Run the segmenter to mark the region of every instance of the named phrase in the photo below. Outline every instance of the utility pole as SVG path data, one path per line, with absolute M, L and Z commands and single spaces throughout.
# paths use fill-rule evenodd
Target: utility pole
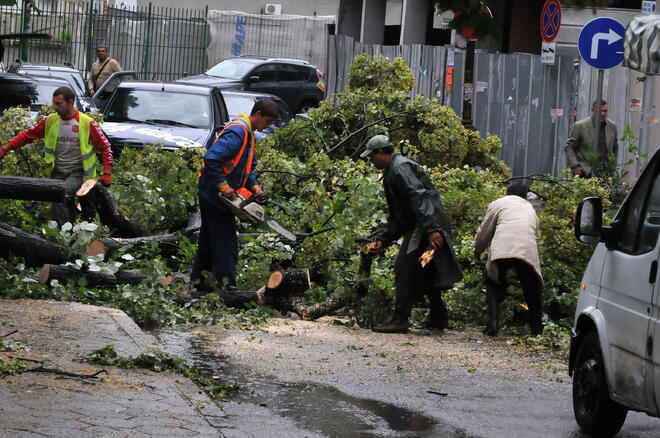
M 475 40 L 468 40 L 466 46 L 466 54 L 464 75 L 463 90 L 462 123 L 466 130 L 475 130 L 472 119 L 473 82 L 474 60 Z
M 33 6 L 33 0 L 23 0 L 22 17 L 22 33 L 27 34 L 31 33 L 31 13 Z M 20 52 L 21 60 L 28 61 L 30 52 L 30 40 L 26 38 L 21 40 L 20 45 Z

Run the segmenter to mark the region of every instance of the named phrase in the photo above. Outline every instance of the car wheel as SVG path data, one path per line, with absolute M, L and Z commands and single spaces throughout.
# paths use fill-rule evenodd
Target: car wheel
M 627 414 L 627 409 L 610 399 L 598 336 L 596 332 L 590 332 L 584 338 L 577 353 L 572 388 L 574 415 L 581 430 L 586 433 L 596 435 L 611 435 L 616 433 L 621 429 Z
M 314 101 L 310 100 L 301 103 L 298 108 L 296 112 L 296 114 L 303 113 L 307 113 L 310 109 L 318 107 L 318 103 Z

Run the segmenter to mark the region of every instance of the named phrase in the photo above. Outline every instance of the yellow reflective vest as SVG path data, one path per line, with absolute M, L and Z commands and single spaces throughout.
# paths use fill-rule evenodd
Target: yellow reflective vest
M 90 133 L 91 117 L 79 112 L 79 136 L 83 169 L 83 180 L 85 180 L 97 177 L 97 165 L 99 164 L 94 147 L 89 141 Z M 60 117 L 56 112 L 47 117 L 45 129 L 44 144 L 45 142 L 45 162 L 50 165 L 48 176 L 51 177 L 55 164 L 55 154 L 59 130 L 59 125 Z

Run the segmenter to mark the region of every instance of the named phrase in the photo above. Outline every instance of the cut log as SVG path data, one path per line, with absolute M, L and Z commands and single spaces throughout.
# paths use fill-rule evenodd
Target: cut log
M 39 282 L 42 284 L 50 284 L 52 280 L 57 280 L 62 284 L 67 284 L 71 278 L 76 282 L 83 278 L 86 280 L 86 286 L 91 288 L 98 287 L 104 288 L 117 286 L 116 277 L 111 274 L 89 271 L 85 272 L 73 266 L 63 265 L 58 265 L 44 264 L 39 275 Z
M 189 218 L 188 223 L 186 229 L 188 230 L 195 229 L 197 230 L 201 228 L 201 213 L 199 208 L 197 208 Z
M 65 183 L 63 180 L 46 178 L 36 178 L 13 176 L 0 176 L 0 198 L 35 201 L 59 202 L 64 200 L 65 196 Z
M 269 275 L 266 286 L 266 293 L 277 290 L 278 295 L 299 296 L 311 288 L 310 274 L 308 268 L 295 268 L 297 269 L 275 270 Z
M 25 260 L 26 265 L 33 267 L 40 266 L 46 263 L 62 264 L 68 261 L 69 257 L 69 251 L 66 247 L 38 236 L 27 233 L 22 230 L 4 223 L 0 222 L 0 256 L 6 257 L 10 254 L 21 257 Z
M 89 193 L 80 199 L 81 202 L 82 216 L 85 220 L 91 220 L 97 212 L 100 219 L 103 224 L 109 227 L 113 236 L 124 238 L 130 238 L 148 235 L 147 231 L 136 225 L 128 221 L 119 210 L 107 189 L 99 181 L 97 184 L 91 189 Z

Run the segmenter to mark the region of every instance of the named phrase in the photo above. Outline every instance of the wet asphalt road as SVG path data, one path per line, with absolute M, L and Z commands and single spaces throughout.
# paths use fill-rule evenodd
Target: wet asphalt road
M 566 373 L 564 355 L 507 344 L 504 338 L 494 340 L 482 336 L 476 331 L 438 333 L 421 331 L 407 334 L 387 335 L 333 325 L 325 321 L 312 323 L 282 319 L 259 331 L 222 330 L 211 328 L 165 330 L 155 333 L 167 350 L 187 358 L 206 372 L 238 384 L 239 388 L 222 407 L 236 428 L 236 436 L 273 437 L 381 437 L 583 437 L 575 423 L 572 410 L 570 377 Z M 640 413 L 630 413 L 618 437 L 660 437 L 660 421 Z

